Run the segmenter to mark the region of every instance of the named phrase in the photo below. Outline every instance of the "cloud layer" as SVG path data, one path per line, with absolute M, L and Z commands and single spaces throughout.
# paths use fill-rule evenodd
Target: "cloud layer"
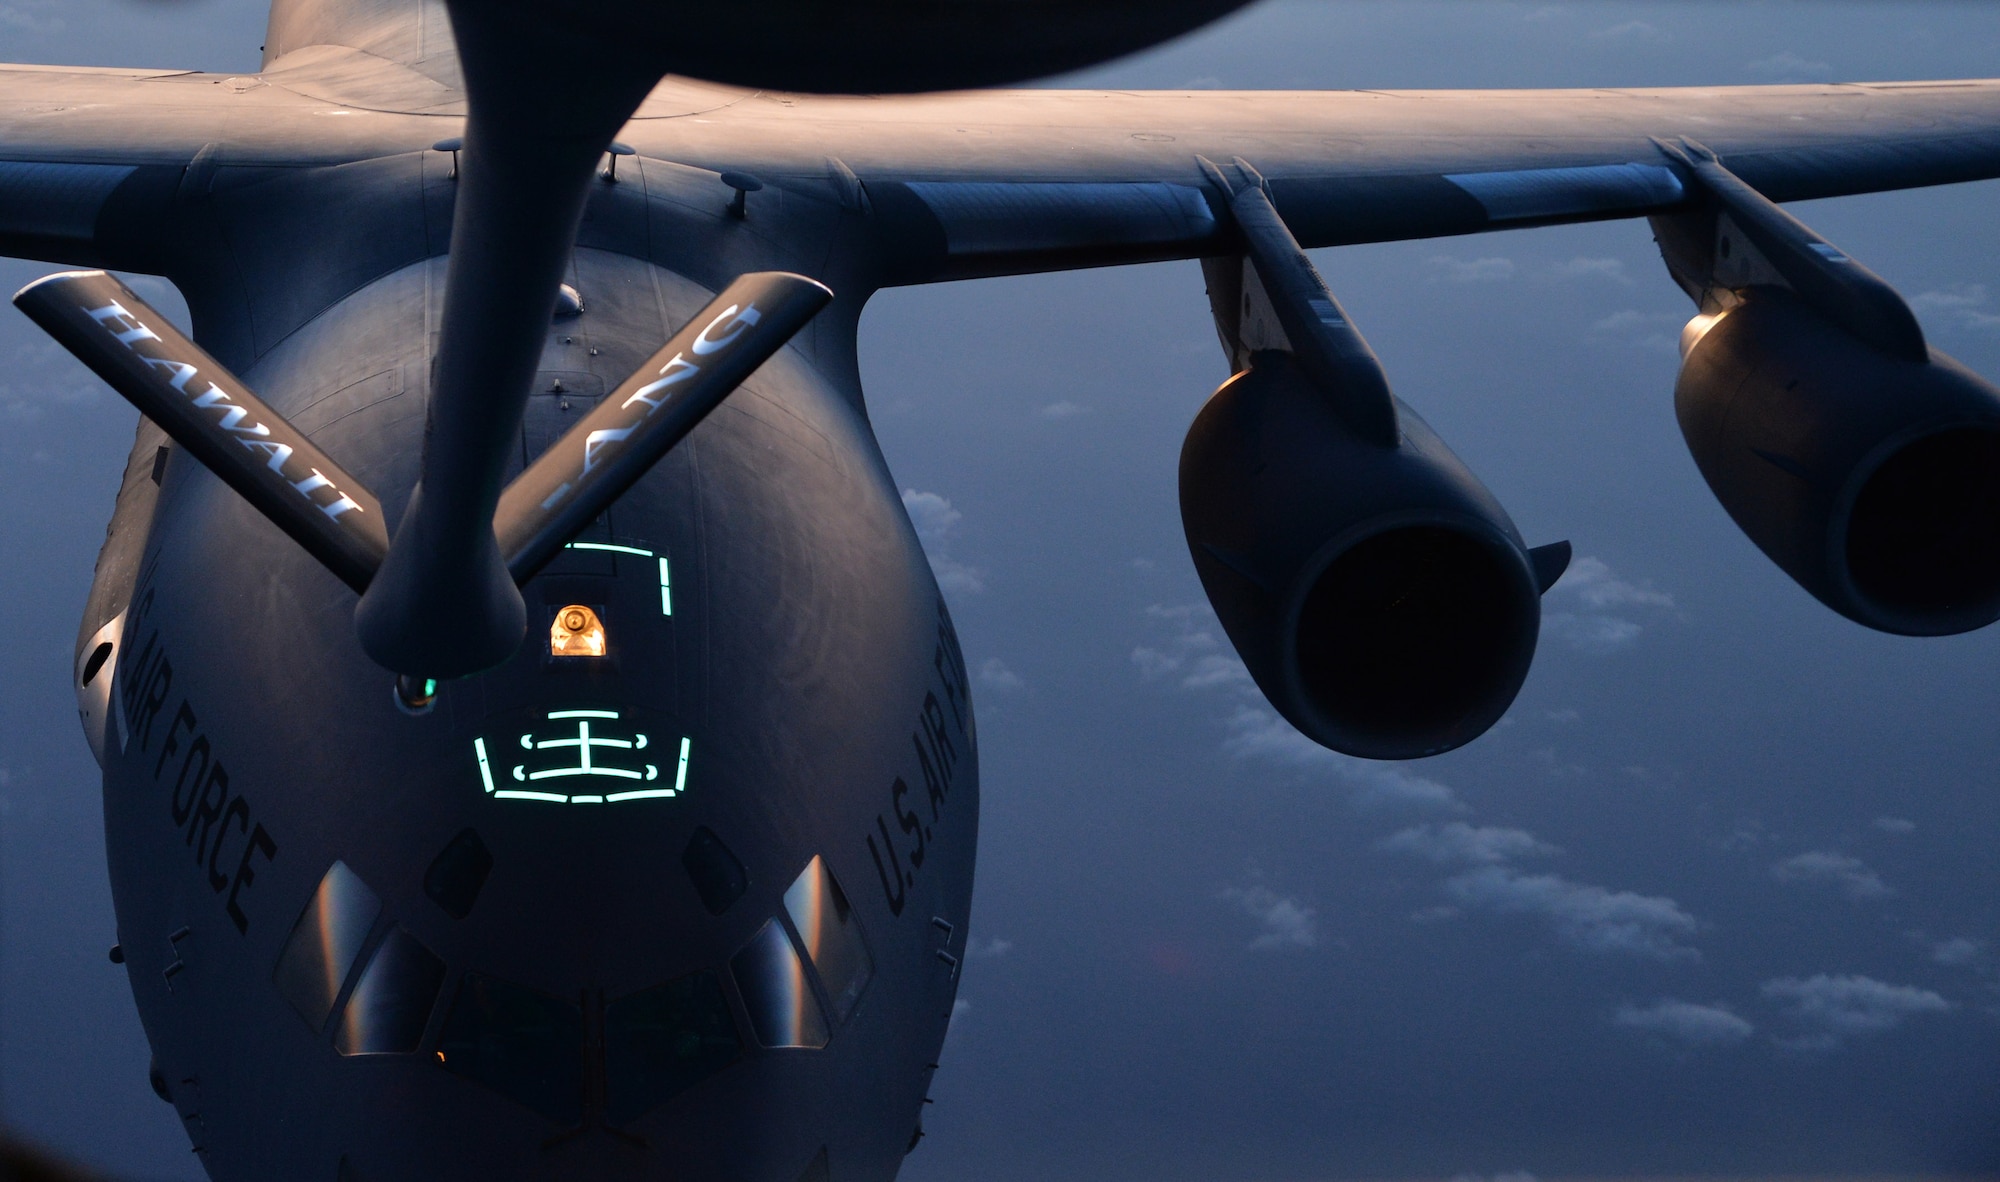
M 935 493 L 905 488 L 902 494 L 902 501 L 923 546 L 940 588 L 946 592 L 977 593 L 984 590 L 983 572 L 950 557 L 951 539 L 964 515 L 952 507 L 951 501 Z
M 1517 857 L 1554 854 L 1560 851 L 1523 830 L 1488 826 L 1478 827 L 1455 821 L 1441 826 L 1424 825 L 1402 830 L 1379 843 L 1379 848 L 1391 852 L 1411 853 L 1440 864 L 1496 865 Z
M 1552 874 L 1525 875 L 1503 866 L 1480 866 L 1445 882 L 1446 894 L 1463 906 L 1507 914 L 1529 915 L 1545 920 L 1560 940 L 1584 951 L 1628 955 L 1657 960 L 1699 959 L 1700 952 L 1682 942 L 1699 930 L 1699 922 L 1672 899 L 1574 882 Z
M 1772 868 L 1772 875 L 1781 882 L 1834 887 L 1851 899 L 1858 900 L 1885 898 L 1894 893 L 1873 870 L 1857 858 L 1830 851 L 1809 851 L 1776 863 Z
M 1317 944 L 1316 910 L 1295 898 L 1280 895 L 1263 884 L 1254 883 L 1249 886 L 1224 888 L 1219 897 L 1236 905 L 1259 924 L 1260 932 L 1249 944 L 1250 949 L 1264 951 L 1313 947 Z
M 1623 580 L 1601 559 L 1588 556 L 1577 558 L 1544 598 L 1543 634 L 1560 640 L 1573 649 L 1590 655 L 1607 655 L 1628 648 L 1645 629 L 1632 615 L 1652 616 L 1675 609 L 1673 597 L 1646 584 Z
M 1754 1025 L 1720 1004 L 1704 1005 L 1668 998 L 1647 1006 L 1621 1005 L 1614 1014 L 1613 1020 L 1619 1026 L 1689 1045 L 1717 1045 L 1739 1043 L 1748 1038 L 1756 1029 Z
M 1441 886 L 1457 909 L 1533 917 L 1543 921 L 1562 942 L 1588 952 L 1627 955 L 1662 961 L 1699 959 L 1699 952 L 1685 942 L 1699 930 L 1700 923 L 1673 899 L 1576 882 L 1551 873 L 1525 873 L 1511 864 L 1515 859 L 1556 855 L 1561 851 L 1524 830 L 1450 822 L 1443 825 L 1422 825 L 1398 831 L 1378 844 L 1382 850 L 1416 856 L 1436 864 L 1461 868 Z
M 1554 855 L 1560 851 L 1523 830 L 1456 822 L 1403 829 L 1380 842 L 1384 851 L 1411 855 L 1458 871 L 1441 885 L 1453 907 L 1422 913 L 1426 919 L 1465 910 L 1535 917 L 1544 922 L 1559 940 L 1580 950 L 1665 961 L 1699 959 L 1699 953 L 1686 942 L 1701 926 L 1671 898 L 1615 890 L 1546 873 L 1525 874 L 1511 864 L 1516 859 Z M 1330 751 L 1301 734 L 1265 704 L 1241 662 L 1223 639 L 1206 604 L 1148 608 L 1147 617 L 1174 630 L 1170 639 L 1134 649 L 1131 660 L 1144 679 L 1175 682 L 1185 691 L 1222 691 L 1237 702 L 1227 719 L 1223 751 L 1239 760 L 1300 771 L 1329 773 L 1349 785 L 1351 802 L 1361 811 L 1398 810 L 1436 815 L 1470 812 L 1452 787 L 1417 772 L 1408 764 L 1362 760 Z M 1603 563 L 1588 558 L 1579 563 L 1568 594 L 1581 607 L 1591 610 L 1625 606 L 1671 607 L 1669 595 L 1616 578 Z M 1267 908 L 1280 902 L 1267 891 L 1254 899 Z M 1230 896 L 1248 909 L 1250 896 Z M 1275 928 L 1260 939 L 1282 940 Z
M 1822 973 L 1808 978 L 1787 977 L 1766 981 L 1761 988 L 1763 996 L 1781 1004 L 1787 1017 L 1803 1032 L 1782 1042 L 1797 1049 L 1831 1050 L 1853 1037 L 1876 1035 L 1895 1029 L 1913 1016 L 1947 1013 L 1956 1007 L 1934 991 L 1906 985 L 1894 985 L 1861 975 L 1830 975 Z

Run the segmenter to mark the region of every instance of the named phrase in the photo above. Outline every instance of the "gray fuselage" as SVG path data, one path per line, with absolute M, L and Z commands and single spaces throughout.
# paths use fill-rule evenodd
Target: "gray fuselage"
M 143 424 L 79 648 L 79 681 L 101 643 L 116 647 L 79 696 L 99 695 L 109 853 L 122 953 L 162 1082 L 215 1179 L 660 1178 L 890 1178 L 911 1144 L 952 1006 L 972 887 L 978 782 L 967 678 L 949 618 L 861 409 L 853 362 L 854 310 L 835 308 L 756 374 L 550 567 L 526 585 L 530 635 L 506 665 L 440 687 L 434 708 L 410 714 L 354 639 L 354 594 L 192 459 Z M 216 170 L 170 207 L 179 232 L 212 234 L 257 258 L 236 302 L 189 291 L 199 340 L 399 513 L 416 482 L 448 238 L 451 157 L 422 153 L 327 169 Z M 529 461 L 701 308 L 726 278 L 755 264 L 826 275 L 843 212 L 838 202 L 757 193 L 740 221 L 711 173 L 629 160 L 594 199 L 569 276 L 584 309 L 552 323 L 521 437 Z M 590 607 L 607 636 L 603 658 L 551 656 L 551 626 L 566 605 Z M 680 243 L 696 265 L 662 266 L 663 243 Z M 240 245 L 277 227 L 301 240 Z

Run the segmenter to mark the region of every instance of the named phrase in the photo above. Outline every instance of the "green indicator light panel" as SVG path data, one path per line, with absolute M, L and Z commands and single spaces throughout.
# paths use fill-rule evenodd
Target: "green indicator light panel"
M 669 561 L 667 557 L 646 549 L 610 543 L 582 542 L 573 542 L 566 545 L 565 549 L 616 553 L 642 558 L 657 558 L 662 612 L 663 616 L 673 616 Z
M 677 750 L 657 754 L 653 737 L 623 721 L 619 711 L 592 709 L 546 711 L 532 729 L 490 747 L 485 736 L 474 738 L 474 752 L 484 791 L 493 798 L 572 804 L 601 804 L 676 797 L 686 790 L 692 739 L 680 736 Z

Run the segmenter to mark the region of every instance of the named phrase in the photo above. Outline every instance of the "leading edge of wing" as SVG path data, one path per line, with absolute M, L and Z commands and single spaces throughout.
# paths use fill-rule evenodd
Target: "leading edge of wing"
M 796 97 L 779 110 L 755 100 L 708 124 L 676 125 L 672 148 L 637 126 L 629 132 L 642 153 L 713 168 L 736 168 L 803 182 L 832 170 L 859 179 L 886 237 L 899 244 L 886 281 L 901 283 L 1194 256 L 1228 250 L 1226 218 L 1217 217 L 1201 160 L 1241 160 L 1269 183 L 1271 196 L 1303 246 L 1320 247 L 1642 215 L 1678 206 L 1685 194 L 1677 163 L 1657 145 L 1693 138 L 1717 152 L 1735 173 L 1774 200 L 1791 201 L 2000 177 L 2000 79 L 1936 82 L 1636 90 L 1363 92 L 976 92 L 892 100 Z
M 1787 201 L 2000 177 L 2000 80 L 1633 90 L 1104 92 L 1020 90 L 880 98 L 728 92 L 667 78 L 620 135 L 646 157 L 714 170 L 751 172 L 784 187 L 824 188 L 830 176 L 871 215 L 885 245 L 877 282 L 895 284 L 1227 253 L 1231 235 L 1200 162 L 1242 160 L 1263 179 L 1293 234 L 1307 247 L 1454 235 L 1508 227 L 1638 216 L 1678 204 L 1678 176 L 1657 141 L 1699 140 L 1737 175 L 1773 200 Z M 421 150 L 460 121 L 442 101 L 426 116 L 357 108 L 359 80 L 342 75 L 341 102 L 286 87 L 286 72 L 244 77 L 0 68 L 0 241 L 14 252 L 97 266 L 82 233 L 134 165 L 184 165 L 203 147 L 232 164 L 326 164 Z

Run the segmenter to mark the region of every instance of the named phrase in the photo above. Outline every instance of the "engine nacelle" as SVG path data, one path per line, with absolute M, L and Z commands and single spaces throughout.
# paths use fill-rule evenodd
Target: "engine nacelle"
M 1947 635 L 1979 628 L 2000 618 L 2000 390 L 1934 349 L 1927 363 L 1897 358 L 1861 343 L 1781 288 L 1751 287 L 1736 308 L 1691 322 L 1684 336 L 1675 410 L 1686 441 L 1711 490 L 1745 533 L 1785 572 L 1828 607 L 1873 629 L 1908 635 Z
M 1353 755 L 1381 759 L 1411 759 L 1452 749 L 1482 734 L 1508 709 L 1526 677 L 1540 630 L 1539 594 L 1561 564 L 1541 575 L 1504 510 L 1420 418 L 1400 403 L 1401 444 L 1389 448 L 1360 438 L 1288 353 L 1258 352 L 1251 367 L 1224 384 L 1203 407 L 1186 437 L 1180 463 L 1181 514 L 1196 569 L 1223 626 L 1266 698 L 1298 729 L 1322 745 Z

